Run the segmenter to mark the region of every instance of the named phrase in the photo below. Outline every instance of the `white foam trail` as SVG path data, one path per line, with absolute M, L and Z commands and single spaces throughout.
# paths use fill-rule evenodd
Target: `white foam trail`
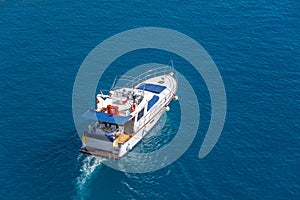
M 106 159 L 104 158 L 98 157 L 91 155 L 86 156 L 82 161 L 82 158 L 85 157 L 81 154 L 80 154 L 77 159 L 80 162 L 82 162 L 82 165 L 80 169 L 81 174 L 78 178 L 77 176 L 77 185 L 79 192 L 84 188 L 84 186 L 87 182 L 95 170 L 96 169 L 101 166 L 101 163 Z

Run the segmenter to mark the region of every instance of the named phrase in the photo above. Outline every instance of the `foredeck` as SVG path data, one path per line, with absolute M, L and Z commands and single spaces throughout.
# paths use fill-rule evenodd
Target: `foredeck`
M 156 84 L 163 86 L 167 87 L 165 88 L 171 90 L 175 88 L 176 87 L 177 87 L 176 81 L 175 83 L 174 81 L 174 77 L 168 74 L 169 75 L 163 75 L 151 78 L 146 80 L 145 83 Z

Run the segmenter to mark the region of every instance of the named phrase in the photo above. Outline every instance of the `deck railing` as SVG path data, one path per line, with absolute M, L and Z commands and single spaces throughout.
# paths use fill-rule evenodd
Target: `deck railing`
M 158 76 L 170 74 L 171 73 L 175 71 L 173 71 L 173 67 L 172 65 L 170 66 L 168 65 L 164 67 L 161 67 L 149 70 L 143 73 L 136 77 L 124 75 L 121 77 L 117 79 L 118 84 L 123 88 L 132 88 L 139 84 L 140 83 L 148 79 Z M 113 89 L 120 89 L 120 87 L 113 87 Z M 121 81 L 121 85 L 120 83 Z

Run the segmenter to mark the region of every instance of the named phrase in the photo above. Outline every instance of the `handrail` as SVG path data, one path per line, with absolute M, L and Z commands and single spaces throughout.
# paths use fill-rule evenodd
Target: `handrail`
M 171 73 L 172 71 L 173 73 L 173 66 L 167 66 L 169 65 L 162 67 L 149 70 L 143 73 L 136 77 L 134 77 L 126 75 L 121 77 L 117 79 L 117 82 L 124 81 L 127 83 L 123 84 L 122 83 L 122 88 L 132 88 L 142 82 L 150 78 L 152 78 L 156 76 L 166 75 Z M 119 89 L 119 87 L 115 87 L 112 89 Z

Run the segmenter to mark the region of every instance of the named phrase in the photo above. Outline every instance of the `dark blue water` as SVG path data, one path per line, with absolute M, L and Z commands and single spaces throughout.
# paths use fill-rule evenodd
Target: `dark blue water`
M 300 199 L 300 153 L 299 149 L 300 115 L 300 72 L 299 68 L 300 42 L 299 34 L 300 30 L 299 5 L 297 1 L 149 1 L 74 1 L 21 1 L 9 2 L 1 0 L 0 5 L 0 86 L 1 92 L 0 135 L 0 199 L 255 199 Z M 117 71 L 123 73 L 133 67 L 147 62 L 168 63 L 170 59 L 174 60 L 175 68 L 191 80 L 198 97 L 201 113 L 201 121 L 196 138 L 186 153 L 178 160 L 171 165 L 158 171 L 144 174 L 130 174 L 117 171 L 101 164 L 101 159 L 79 154 L 78 149 L 81 145 L 72 117 L 72 91 L 77 71 L 85 57 L 96 45 L 115 34 L 129 29 L 146 26 L 170 28 L 186 34 L 200 43 L 213 58 L 219 69 L 225 85 L 227 97 L 227 118 L 221 137 L 212 152 L 201 161 L 198 157 L 198 152 L 208 127 L 210 118 L 210 99 L 205 83 L 201 78 L 195 76 L 189 63 L 178 56 L 170 53 L 154 50 L 137 51 L 117 59 L 107 71 L 106 76 L 114 77 Z M 165 117 L 165 127 L 161 130 L 166 134 L 152 133 L 134 151 L 146 151 L 158 145 L 167 143 L 174 136 L 171 127 L 179 111 L 177 102 L 170 104 L 171 110 Z

